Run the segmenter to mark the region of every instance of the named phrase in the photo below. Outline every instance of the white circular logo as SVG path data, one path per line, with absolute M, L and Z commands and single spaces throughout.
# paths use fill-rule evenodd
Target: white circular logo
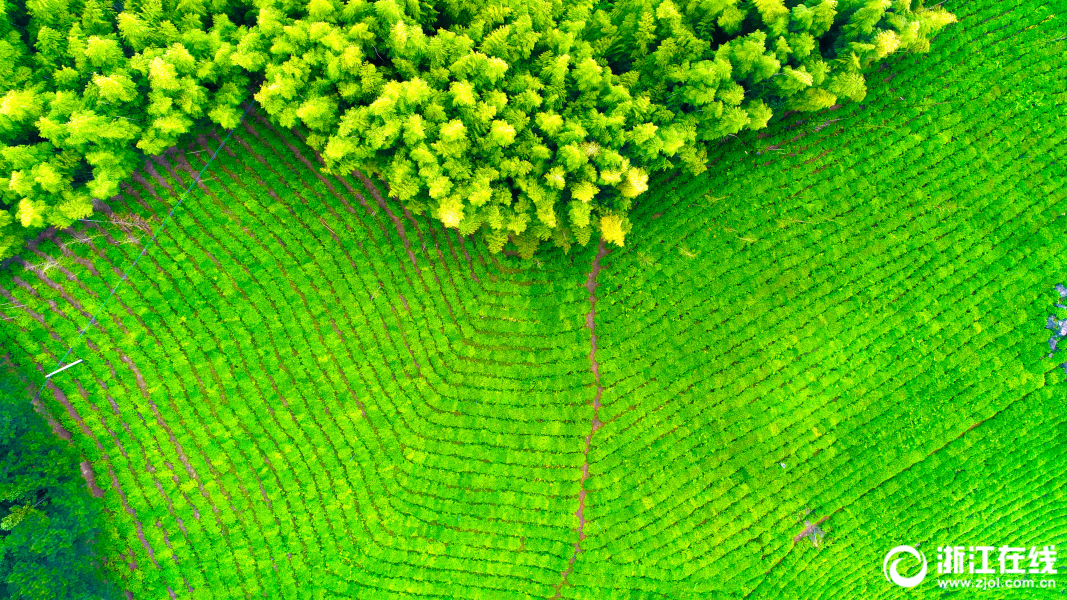
M 922 582 L 927 572 L 927 561 L 924 555 L 912 546 L 905 545 L 901 545 L 891 549 L 887 554 L 883 562 L 883 573 L 887 580 L 902 587 L 909 588 L 913 587 Z M 905 577 L 898 572 L 898 565 L 904 558 L 896 558 L 890 566 L 889 561 L 899 553 L 906 553 L 911 555 L 917 560 L 921 561 L 921 569 L 917 574 L 910 577 Z

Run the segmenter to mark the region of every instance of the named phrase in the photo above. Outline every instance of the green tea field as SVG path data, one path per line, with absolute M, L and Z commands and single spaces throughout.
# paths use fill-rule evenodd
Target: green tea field
M 253 104 L 234 133 L 214 129 L 153 159 L 91 218 L 63 231 L 50 230 L 0 269 L 0 354 L 32 397 L 59 362 L 84 361 L 49 379 L 37 405 L 83 457 L 83 472 L 112 524 L 101 543 L 109 574 L 136 600 L 261 598 L 574 599 L 863 599 L 967 597 L 937 584 L 939 546 L 1067 546 L 1067 351 L 1050 348 L 1048 318 L 1067 319 L 1056 285 L 1067 281 L 1067 24 L 1061 2 L 948 1 L 944 6 L 958 17 L 925 54 L 903 56 L 870 73 L 868 97 L 812 114 L 787 114 L 763 131 L 731 137 L 716 147 L 706 174 L 653 181 L 637 204 L 624 248 L 595 243 L 540 253 L 531 259 L 496 253 L 390 201 L 380 180 L 323 175 L 302 130 L 280 130 Z M 903 543 L 923 551 L 931 572 L 913 589 L 889 583 L 882 568 L 887 551 Z M 1055 598 L 1067 592 L 1063 558 L 1059 574 L 1027 574 L 1059 585 L 996 591 L 998 598 Z

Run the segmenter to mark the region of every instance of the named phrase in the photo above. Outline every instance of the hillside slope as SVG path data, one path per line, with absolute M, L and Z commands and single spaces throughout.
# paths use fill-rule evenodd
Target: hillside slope
M 1067 28 L 1048 2 L 948 4 L 959 19 L 925 55 L 904 57 L 878 73 L 864 102 L 776 123 L 767 132 L 723 143 L 708 174 L 693 181 L 661 182 L 638 207 L 627 246 L 607 253 L 593 247 L 526 260 L 495 254 L 381 201 L 368 181 L 317 175 L 314 155 L 294 134 L 273 130 L 254 110 L 211 164 L 224 132 L 155 158 L 104 210 L 114 215 L 44 240 L 0 272 L 2 354 L 38 383 L 66 353 L 86 361 L 54 378 L 40 401 L 88 459 L 115 526 L 109 548 L 112 572 L 135 598 L 359 597 L 364 598 L 876 598 L 939 594 L 931 578 L 914 590 L 894 587 L 880 573 L 884 553 L 897 544 L 916 545 L 934 562 L 938 544 L 1067 545 L 1063 462 L 1066 452 L 1062 352 L 1047 360 L 1047 325 L 1063 270 L 1067 112 L 1062 84 Z M 827 532 L 817 548 L 802 537 L 807 519 Z M 126 279 L 92 327 L 89 319 L 124 275 Z M 174 214 L 153 245 L 138 258 L 171 209 Z M 184 193 L 204 166 L 203 182 Z

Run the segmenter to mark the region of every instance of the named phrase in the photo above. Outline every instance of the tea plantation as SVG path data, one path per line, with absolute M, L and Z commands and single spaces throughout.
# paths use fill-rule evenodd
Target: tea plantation
M 107 509 L 109 528 L 100 542 L 110 576 L 133 598 L 597 598 L 939 598 L 938 546 L 1067 546 L 1067 394 L 1064 351 L 1049 352 L 1047 317 L 1067 318 L 1056 284 L 1067 283 L 1067 91 L 1067 24 L 1057 2 L 945 2 L 960 21 L 940 34 L 929 53 L 898 58 L 870 74 L 867 98 L 811 114 L 788 114 L 763 132 L 731 137 L 714 149 L 710 169 L 699 177 L 652 181 L 630 217 L 634 224 L 623 248 L 591 245 L 524 258 L 495 253 L 383 198 L 380 181 L 323 175 L 301 132 L 276 129 L 253 104 L 234 132 L 210 131 L 153 159 L 88 221 L 41 237 L 0 271 L 0 353 L 32 397 L 59 362 L 85 361 L 49 379 L 37 402 L 88 463 L 89 489 Z M 887 550 L 902 543 L 920 549 L 930 562 L 927 579 L 910 590 L 888 582 L 882 571 Z M 1061 598 L 1063 576 L 1028 574 L 1062 586 L 998 591 L 1006 598 Z

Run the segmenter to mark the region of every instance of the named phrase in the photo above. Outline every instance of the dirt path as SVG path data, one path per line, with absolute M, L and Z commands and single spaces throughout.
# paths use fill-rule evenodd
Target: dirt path
M 81 461 L 79 467 L 80 467 L 80 471 L 94 497 L 99 498 L 104 497 L 104 491 L 96 484 L 95 476 L 93 472 L 89 461 Z
M 590 431 L 585 440 L 584 460 L 580 482 L 579 505 L 575 514 L 578 518 L 578 540 L 574 546 L 574 551 L 568 563 L 568 567 L 562 574 L 561 583 L 557 586 L 555 598 L 561 598 L 561 589 L 567 582 L 567 578 L 572 571 L 578 555 L 581 551 L 581 541 L 585 539 L 584 530 L 584 506 L 586 495 L 584 484 L 588 476 L 589 463 L 588 456 L 593 435 L 603 424 L 598 418 L 598 412 L 601 405 L 600 400 L 603 390 L 600 384 L 599 365 L 596 359 L 597 337 L 595 333 L 595 312 L 597 277 L 601 267 L 600 260 L 610 252 L 601 239 L 585 288 L 589 291 L 590 310 L 587 314 L 586 323 L 591 333 L 591 349 L 589 354 L 590 362 L 596 385 L 596 390 L 593 402 L 593 413 L 590 424 Z

